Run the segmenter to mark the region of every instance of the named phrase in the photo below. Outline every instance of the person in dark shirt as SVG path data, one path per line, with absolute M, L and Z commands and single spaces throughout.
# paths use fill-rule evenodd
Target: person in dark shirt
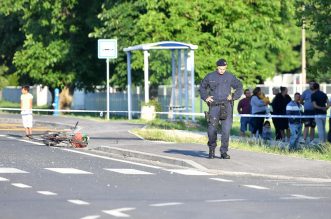
M 286 107 L 288 103 L 292 100 L 290 96 L 288 94 L 288 89 L 285 87 L 280 87 L 280 93 L 276 95 L 276 96 L 273 100 L 272 104 L 273 112 L 274 115 L 286 115 Z M 278 121 L 277 122 L 281 135 L 283 141 L 286 141 L 286 137 L 289 141 L 290 135 L 288 120 L 287 118 L 274 118 Z
M 320 91 L 320 87 L 318 83 L 314 83 L 313 86 L 313 92 L 311 96 L 311 100 L 314 107 L 316 116 L 315 119 L 317 127 L 319 139 L 320 143 L 325 143 L 326 141 L 326 130 L 325 126 L 326 122 L 326 117 L 327 111 L 330 106 L 327 95 L 324 92 Z
M 278 118 L 272 117 L 272 121 L 274 125 L 275 131 L 275 139 L 277 140 L 281 140 L 282 138 L 279 126 L 279 122 Z M 273 111 L 273 107 L 274 99 L 280 92 L 279 93 L 279 88 L 274 87 L 272 90 L 274 97 L 270 105 L 271 107 L 271 114 L 274 115 L 275 113 Z
M 200 90 L 201 99 L 207 103 L 209 107 L 209 113 L 207 113 L 208 129 L 208 136 L 209 158 L 211 159 L 215 157 L 215 149 L 217 145 L 217 128 L 219 124 L 219 121 L 221 121 L 221 146 L 220 150 L 221 154 L 220 159 L 230 159 L 230 157 L 227 153 L 228 149 L 230 132 L 232 126 L 233 116 L 233 100 L 236 100 L 240 98 L 243 92 L 243 87 L 241 81 L 237 79 L 234 75 L 227 71 L 227 63 L 225 59 L 221 59 L 216 62 L 217 70 L 208 74 L 201 82 L 199 92 Z M 231 88 L 235 90 L 233 94 L 231 91 Z
M 241 99 L 238 104 L 237 109 L 238 113 L 241 114 L 250 114 L 251 112 L 251 104 L 250 106 L 251 93 L 249 89 L 245 89 L 244 92 L 245 98 Z M 244 137 L 247 130 L 247 125 L 249 130 L 251 133 L 253 128 L 252 129 L 251 118 L 249 117 L 241 116 L 240 121 L 240 128 L 241 136 Z

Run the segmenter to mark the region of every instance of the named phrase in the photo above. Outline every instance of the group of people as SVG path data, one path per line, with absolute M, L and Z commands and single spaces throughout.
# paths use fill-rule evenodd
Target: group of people
M 302 126 L 304 126 L 303 135 L 303 140 L 307 143 L 314 141 L 315 129 L 317 125 L 318 134 L 320 143 L 324 143 L 328 140 L 331 141 L 330 137 L 327 137 L 326 128 L 325 129 L 327 111 L 331 105 L 331 99 L 329 100 L 326 94 L 320 90 L 320 85 L 316 82 L 309 82 L 309 88 L 302 93 L 295 93 L 293 99 L 288 94 L 288 90 L 286 87 L 274 88 L 273 91 L 274 97 L 271 102 L 263 93 L 260 87 L 254 88 L 252 96 L 249 88 L 244 91 L 245 97 L 239 101 L 237 109 L 239 114 L 248 114 L 253 115 L 248 117 L 242 116 L 240 120 L 240 127 L 241 135 L 245 137 L 245 133 L 248 129 L 253 136 L 260 137 L 266 140 L 271 140 L 272 138 L 271 128 L 269 120 L 265 120 L 265 114 L 271 113 L 272 121 L 275 128 L 275 140 L 288 141 L 290 150 L 294 150 L 299 149 L 298 145 L 302 132 Z M 330 130 L 328 135 L 331 135 Z M 329 121 L 331 123 L 331 117 Z
M 299 140 L 302 134 L 302 128 L 304 124 L 303 138 L 306 143 L 313 142 L 315 133 L 314 130 L 317 125 L 319 141 L 324 144 L 328 138 L 331 143 L 331 134 L 330 130 L 327 138 L 325 126 L 327 111 L 330 107 L 331 103 L 326 94 L 320 90 L 320 85 L 316 82 L 310 82 L 309 88 L 302 93 L 295 93 L 293 99 L 288 95 L 288 91 L 287 87 L 273 88 L 274 99 L 271 101 L 265 96 L 260 87 L 256 87 L 252 92 L 248 89 L 244 90 L 245 97 L 239 101 L 237 111 L 241 114 L 247 114 L 247 116 L 242 115 L 240 121 L 240 127 L 241 135 L 245 137 L 245 132 L 249 129 L 252 136 L 261 137 L 267 140 L 272 140 L 271 126 L 270 122 L 266 117 L 270 112 L 275 129 L 275 139 L 289 143 L 289 150 L 295 150 L 299 149 Z M 231 159 L 228 154 L 229 136 L 233 121 L 233 101 L 239 99 L 243 93 L 243 87 L 242 82 L 231 73 L 227 71 L 227 63 L 225 59 L 221 59 L 216 62 L 216 70 L 206 75 L 201 82 L 199 91 L 202 100 L 206 102 L 210 110 L 205 113 L 208 124 L 208 141 L 209 153 L 208 157 L 211 159 L 215 158 L 215 149 L 217 145 L 217 129 L 221 123 L 221 148 L 220 146 L 221 159 Z M 328 122 L 331 123 L 331 117 Z

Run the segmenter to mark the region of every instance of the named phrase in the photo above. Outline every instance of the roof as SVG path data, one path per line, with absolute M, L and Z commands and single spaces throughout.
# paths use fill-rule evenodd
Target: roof
M 162 42 L 150 43 L 137 45 L 129 47 L 123 49 L 123 51 L 127 52 L 131 51 L 140 50 L 147 50 L 166 49 L 191 49 L 193 50 L 198 48 L 198 46 L 196 45 L 179 42 L 173 41 L 160 41 Z

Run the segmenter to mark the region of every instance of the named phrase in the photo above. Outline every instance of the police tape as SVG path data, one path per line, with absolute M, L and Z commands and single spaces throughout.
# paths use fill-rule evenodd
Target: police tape
M 265 118 L 269 119 L 270 118 L 303 118 L 301 119 L 308 118 L 326 118 L 327 116 L 326 114 L 320 115 L 285 115 L 263 114 L 233 114 L 234 117 Z M 66 113 L 96 113 L 100 114 L 101 117 L 108 112 L 105 110 L 81 110 L 63 109 L 59 110 L 49 109 L 32 109 L 33 112 L 50 112 L 55 113 L 53 112 Z M 203 117 L 206 115 L 203 113 L 181 112 L 173 112 L 169 111 L 171 112 L 153 112 L 158 115 L 187 116 L 194 116 Z M 21 109 L 19 108 L 0 108 L 0 111 L 19 111 L 20 113 Z M 107 111 L 111 114 L 127 114 L 130 112 L 128 111 L 120 111 L 110 110 L 112 111 Z M 143 112 L 139 111 L 130 111 L 131 114 L 140 114 Z

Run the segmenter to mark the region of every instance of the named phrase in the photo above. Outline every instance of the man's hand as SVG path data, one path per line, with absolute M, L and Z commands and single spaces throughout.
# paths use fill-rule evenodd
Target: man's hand
M 213 101 L 213 96 L 208 96 L 206 100 L 204 100 L 208 103 L 212 103 L 214 100 Z
M 232 94 L 230 94 L 227 96 L 227 100 L 230 100 L 228 101 L 232 100 Z

